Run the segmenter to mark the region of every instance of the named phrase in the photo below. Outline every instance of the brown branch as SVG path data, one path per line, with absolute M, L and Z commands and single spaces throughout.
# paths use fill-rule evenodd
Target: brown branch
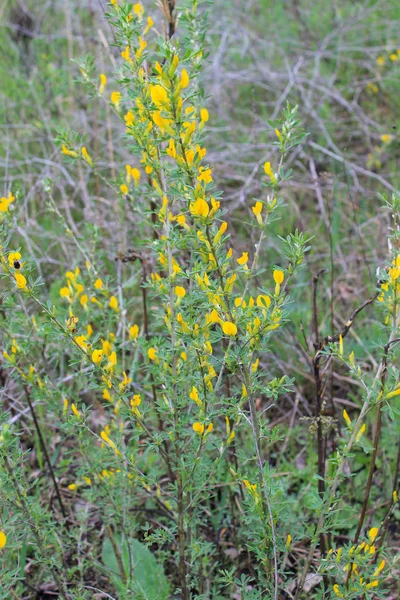
M 111 526 L 107 526 L 107 532 L 115 554 L 120 574 L 123 583 L 126 585 L 127 581 L 126 573 L 125 570 L 120 550 L 115 540 L 113 532 Z
M 33 420 L 34 424 L 39 440 L 50 474 L 54 487 L 55 491 L 66 526 L 69 528 L 69 523 L 67 517 L 67 513 L 64 506 L 61 496 L 59 488 L 47 449 L 41 429 L 30 395 L 29 388 L 25 385 L 23 385 L 25 393 Z
M 370 299 L 365 301 L 361 306 L 354 310 L 349 319 L 344 326 L 341 332 L 337 333 L 332 336 L 327 336 L 324 341 L 322 347 L 325 347 L 329 343 L 334 343 L 339 341 L 340 337 L 345 338 L 353 324 L 356 317 L 365 307 L 373 303 L 376 299 L 380 293 L 380 289 Z

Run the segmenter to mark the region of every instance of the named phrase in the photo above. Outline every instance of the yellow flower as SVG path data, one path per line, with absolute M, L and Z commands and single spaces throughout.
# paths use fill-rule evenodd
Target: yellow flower
M 202 407 L 202 403 L 199 397 L 197 388 L 194 385 L 189 395 L 189 397 L 200 407 Z
M 76 490 L 78 486 L 76 485 L 78 484 L 73 483 L 71 484 L 69 484 L 68 487 L 69 490 L 74 491 Z
M 287 549 L 290 547 L 292 540 L 292 538 L 290 534 L 288 534 L 287 537 L 286 543 L 285 545 Z
M 348 415 L 347 411 L 344 408 L 343 412 L 343 416 L 349 429 L 351 428 L 351 420 Z
M 209 206 L 205 199 L 203 198 L 198 198 L 195 202 L 191 203 L 189 208 L 190 208 L 191 215 L 200 217 L 205 218 L 208 216 L 209 212 Z
M 279 270 L 275 270 L 274 269 L 273 276 L 275 283 L 279 285 L 282 284 L 282 283 L 284 279 L 284 272 Z
M 149 15 L 147 19 L 147 24 L 143 32 L 143 35 L 146 35 L 150 29 L 151 29 L 154 24 L 154 22 L 153 20 Z
M 100 76 L 100 81 L 99 94 L 103 94 L 104 92 L 105 86 L 107 82 L 107 79 L 105 74 L 101 73 Z
M 255 500 L 256 504 L 259 502 L 259 495 L 257 491 L 257 484 L 252 484 L 248 481 L 250 480 L 245 479 L 244 481 L 243 479 L 243 484 L 244 484 L 246 488 Z
M 385 57 L 383 56 L 378 56 L 376 60 L 376 62 L 378 65 L 379 66 L 383 66 L 385 63 Z
M 134 122 L 134 115 L 132 111 L 129 111 L 124 115 L 124 119 L 127 127 L 132 126 Z
M 261 201 L 257 201 L 255 205 L 252 207 L 252 211 L 256 217 L 257 221 L 259 225 L 263 225 L 263 220 L 261 214 L 263 207 L 263 205 Z
M 133 340 L 137 338 L 139 334 L 139 328 L 137 324 L 133 324 L 129 329 L 129 336 L 131 340 Z
M 136 51 L 135 56 L 137 60 L 140 59 L 141 56 L 144 50 L 147 46 L 147 41 L 143 40 L 141 36 L 140 35 L 138 39 L 139 43 L 139 47 Z M 145 73 L 143 68 L 140 68 L 138 75 L 141 77 L 142 81 L 144 77 L 144 73 Z
M 186 292 L 185 288 L 180 286 L 176 286 L 175 289 L 175 294 L 181 299 L 185 297 L 186 293 Z
M 101 431 L 101 433 L 100 435 L 102 440 L 111 447 L 118 456 L 122 456 L 121 455 L 115 444 L 108 436 L 105 431 Z
M 226 443 L 228 446 L 232 442 L 235 437 L 235 432 L 233 429 L 232 431 L 228 437 Z
M 243 252 L 241 256 L 237 259 L 237 263 L 241 266 L 246 264 L 248 261 L 248 252 Z
M 117 359 L 116 352 L 114 351 L 112 351 L 109 357 L 109 361 L 106 367 L 106 370 L 113 371 L 115 366 L 117 363 Z
M 103 283 L 101 279 L 99 278 L 97 278 L 94 284 L 94 287 L 99 290 L 102 289 L 103 285 Z
M 71 405 L 71 409 L 75 416 L 79 418 L 80 418 L 80 413 L 76 407 L 76 406 L 73 402 Z
M 135 3 L 135 5 L 133 7 L 133 11 L 136 15 L 138 17 L 142 17 L 143 13 L 144 13 L 144 9 L 141 3 Z
M 174 139 L 170 139 L 169 144 L 170 145 L 166 148 L 166 152 L 170 157 L 175 159 L 177 154 L 176 152 L 176 148 Z
M 154 348 L 149 348 L 148 353 L 148 355 L 149 359 L 153 361 L 157 360 L 157 350 Z
M 222 321 L 217 312 L 216 309 L 213 309 L 209 315 L 208 318 L 208 322 L 213 323 L 222 323 Z
M 81 150 L 82 155 L 85 161 L 92 167 L 93 167 L 93 162 L 86 148 L 87 147 L 82 147 Z
M 344 598 L 344 596 L 342 592 L 341 592 L 339 587 L 338 584 L 334 584 L 333 586 L 333 590 L 337 597 L 342 598 Z
M 377 580 L 375 580 L 371 582 L 366 585 L 366 589 L 370 589 L 378 586 L 379 585 L 379 581 Z
M 271 300 L 269 296 L 265 295 L 258 295 L 256 301 L 256 305 L 261 308 L 269 308 L 269 307 L 271 304 Z
M 21 289 L 25 290 L 26 288 L 27 281 L 26 279 L 21 273 L 17 272 L 16 272 L 14 276 L 15 276 L 16 284 L 19 289 Z
M 214 244 L 218 244 L 227 229 L 228 225 L 226 221 L 222 221 L 221 225 L 217 233 L 214 238 L 213 242 Z
M 172 121 L 170 119 L 163 117 L 161 111 L 156 111 L 152 113 L 152 117 L 155 124 L 161 131 L 162 132 L 167 131 L 167 130 L 172 133 L 172 131 L 170 125 Z
M 121 392 L 125 392 L 124 391 L 129 385 L 132 381 L 132 378 L 128 378 L 128 377 L 125 371 L 123 373 L 123 381 L 118 384 Z
M 400 395 L 400 389 L 398 386 L 398 388 L 388 393 L 385 397 L 387 399 L 389 399 L 398 395 Z
M 112 398 L 110 393 L 108 389 L 106 387 L 103 391 L 103 398 L 108 401 L 111 402 L 112 402 Z
M 78 336 L 77 335 L 74 339 L 75 342 L 81 349 L 86 350 L 87 347 L 86 336 L 82 335 Z
M 222 329 L 225 335 L 234 336 L 237 334 L 237 327 L 234 323 L 227 321 L 222 323 Z
M 189 85 L 190 81 L 188 74 L 186 70 L 187 69 L 183 69 L 181 74 L 181 78 L 180 83 L 182 89 L 184 89 Z
M 256 361 L 253 362 L 251 366 L 251 369 L 254 374 L 257 370 L 259 365 L 259 358 L 257 358 Z
M 202 435 L 204 432 L 205 427 L 203 423 L 199 422 L 195 422 L 192 426 L 193 431 L 200 435 Z
M 140 171 L 136 168 L 132 168 L 131 173 L 132 176 L 134 180 L 135 186 L 137 186 L 139 182 L 140 178 Z
M 368 538 L 370 542 L 370 544 L 373 544 L 379 532 L 379 529 L 375 527 L 373 528 L 371 528 L 368 533 Z
M 275 131 L 275 133 L 279 140 L 282 141 L 282 135 L 280 131 L 276 128 Z
M 21 254 L 18 252 L 11 252 L 8 256 L 8 262 L 10 267 L 12 267 L 14 266 L 14 262 L 19 261 L 20 261 L 21 257 Z
M 200 182 L 205 181 L 203 182 L 207 184 L 210 183 L 212 180 L 212 170 L 210 169 L 205 169 L 202 167 L 201 166 L 199 170 L 200 174 L 197 178 L 198 181 Z
M 88 308 L 88 296 L 85 294 L 83 294 L 80 299 L 80 303 L 84 308 L 86 311 Z
M 280 287 L 284 279 L 284 272 L 279 270 L 274 270 L 273 275 L 274 280 L 276 285 L 275 288 L 275 295 L 279 295 L 280 291 Z
M 151 83 L 149 87 L 150 91 L 150 95 L 153 103 L 159 108 L 164 108 L 168 106 L 169 102 L 168 93 L 162 85 L 158 84 L 154 85 Z
M 63 415 L 65 416 L 67 412 L 69 405 L 68 399 L 66 398 L 64 398 L 63 401 Z
M 385 560 L 382 560 L 380 564 L 374 572 L 373 575 L 373 577 L 377 577 L 384 568 L 386 563 L 385 564 Z
M 107 340 L 103 340 L 102 343 L 102 351 L 105 356 L 109 356 L 112 351 L 112 347 L 110 342 Z
M 94 350 L 91 356 L 92 360 L 95 364 L 97 364 L 101 363 L 103 356 L 103 351 L 101 350 Z
M 61 148 L 61 152 L 66 155 L 74 158 L 78 158 L 79 154 L 75 151 L 70 150 L 63 144 Z
M 119 311 L 119 307 L 117 298 L 115 296 L 111 296 L 110 301 L 109 299 L 109 304 L 110 308 L 111 308 L 117 312 Z
M 131 64 L 133 64 L 132 58 L 130 56 L 130 50 L 129 46 L 126 46 L 125 51 L 122 51 L 121 54 L 122 58 L 127 62 Z
M 131 400 L 130 401 L 131 406 L 134 408 L 138 407 L 141 404 L 142 400 L 140 394 L 135 394 Z
M 118 111 L 122 97 L 121 93 L 119 91 L 115 91 L 111 93 L 110 98 L 111 102 L 115 107 Z
M 389 143 L 393 140 L 393 136 L 389 134 L 382 134 L 381 136 L 381 140 L 384 144 L 388 144 Z
M 344 349 L 343 344 L 343 337 L 340 333 L 339 338 L 339 355 L 342 356 L 343 356 Z
M 389 58 L 393 61 L 397 61 L 399 58 L 397 54 L 397 53 L 394 52 L 390 54 Z
M 5 547 L 7 542 L 7 538 L 6 534 L 2 531 L 0 531 L 0 549 L 4 548 Z
M 366 429 L 366 424 L 363 424 L 358 433 L 355 441 L 358 442 L 364 433 Z
M 269 177 L 272 183 L 276 183 L 276 177 L 272 170 L 270 162 L 266 162 L 264 165 L 264 170 L 265 172 Z
M 120 190 L 123 195 L 127 195 L 129 191 L 128 186 L 125 184 L 121 184 L 120 186 Z
M 207 109 L 206 108 L 202 108 L 200 112 L 200 117 L 202 122 L 204 123 L 208 121 L 209 119 L 209 114 Z

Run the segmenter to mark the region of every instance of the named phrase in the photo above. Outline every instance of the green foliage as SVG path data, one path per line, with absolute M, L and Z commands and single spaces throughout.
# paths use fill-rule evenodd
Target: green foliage
M 370 294 L 353 283 L 342 319 L 334 305 L 336 287 L 344 286 L 334 259 L 345 251 L 357 216 L 346 213 L 342 188 L 332 186 L 332 203 L 325 207 L 323 187 L 316 169 L 311 179 L 323 220 L 311 206 L 296 205 L 290 191 L 299 171 L 316 168 L 309 146 L 335 135 L 331 101 L 323 98 L 315 111 L 293 78 L 270 111 L 263 93 L 253 99 L 263 105 L 262 131 L 255 133 L 243 165 L 257 164 L 244 186 L 240 207 L 233 210 L 215 180 L 229 193 L 229 175 L 206 152 L 205 143 L 219 123 L 207 95 L 207 3 L 188 0 L 178 7 L 165 1 L 157 13 L 138 3 L 111 2 L 105 11 L 109 29 L 101 30 L 102 50 L 75 58 L 70 7 L 65 6 L 66 38 L 55 42 L 47 59 L 40 39 L 33 40 L 30 51 L 41 69 L 39 80 L 30 80 L 29 92 L 9 84 L 12 101 L 25 104 L 27 120 L 46 135 L 17 147 L 4 194 L 0 200 L 2 380 L 4 409 L 0 426 L 0 552 L 5 572 L 1 598 L 57 593 L 63 600 L 92 598 L 94 591 L 112 598 L 280 599 L 382 598 L 393 592 L 398 568 L 389 525 L 398 519 L 398 449 L 392 441 L 399 438 L 398 302 L 400 271 L 400 205 L 397 193 L 382 197 L 391 221 L 376 282 L 373 275 L 366 281 Z M 344 89 L 353 81 L 351 67 L 331 57 L 330 32 L 335 20 L 360 18 L 361 3 L 325 12 L 321 28 L 328 38 L 313 84 L 334 74 Z M 287 18 L 287 9 L 277 4 L 268 12 L 269 28 L 282 21 L 282 34 L 294 39 L 321 19 L 321 8 L 305 1 L 307 20 Z M 249 135 L 240 116 L 249 87 L 238 87 L 239 100 L 229 138 Z M 373 160 L 395 151 L 394 139 L 384 136 Z M 25 176 L 18 162 L 20 156 L 46 166 Z M 58 56 L 73 58 L 73 73 L 54 66 Z M 370 269 L 360 234 L 360 272 Z M 385 68 L 397 68 L 392 46 L 385 53 Z M 235 61 L 251 69 L 250 56 L 238 52 Z M 9 56 L 22 81 L 15 44 Z M 84 25 L 94 30 L 95 16 L 84 12 Z M 309 36 L 309 52 L 320 51 L 315 37 Z M 344 90 L 339 105 L 347 107 L 352 97 Z M 317 133 L 309 114 L 325 124 Z M 362 220 L 373 210 L 367 202 L 362 205 Z M 50 13 L 45 27 L 55 25 L 55 14 Z M 46 112 L 35 113 L 45 98 Z M 268 118 L 280 104 L 278 117 Z M 351 41 L 358 38 L 350 26 Z
M 125 597 L 126 592 L 128 594 L 134 593 L 138 600 L 149 600 L 153 598 L 158 598 L 161 600 L 167 600 L 169 597 L 169 587 L 164 573 L 151 552 L 145 545 L 134 539 L 122 542 L 120 537 L 115 536 L 114 542 L 117 546 L 121 558 L 127 580 L 130 569 L 130 560 L 132 560 L 132 569 L 133 573 L 132 582 L 125 585 L 122 580 L 119 570 L 119 564 L 112 544 L 110 538 L 105 538 L 102 550 L 102 560 L 104 565 L 113 573 L 112 578 L 114 584 L 121 598 Z

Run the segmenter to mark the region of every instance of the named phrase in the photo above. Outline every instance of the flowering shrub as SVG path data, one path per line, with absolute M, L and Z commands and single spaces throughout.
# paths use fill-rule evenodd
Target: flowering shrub
M 252 202 L 250 226 L 257 231 L 258 244 L 237 251 L 220 194 L 215 188 L 204 142 L 210 118 L 202 93 L 201 74 L 205 51 L 205 22 L 197 0 L 188 1 L 180 13 L 178 36 L 175 3 L 162 1 L 164 25 L 155 25 L 156 15 L 148 15 L 142 5 L 112 1 L 107 14 L 119 53 L 115 72 L 98 73 L 91 57 L 78 63 L 83 82 L 93 101 L 106 103 L 120 123 L 131 158 L 112 178 L 89 144 L 72 131 L 60 131 L 56 141 L 67 162 L 87 169 L 107 187 L 119 220 L 133 214 L 131 240 L 117 240 L 115 264 L 102 250 L 102 231 L 95 227 L 85 237 L 69 228 L 49 180 L 44 181 L 50 210 L 76 248 L 76 261 L 68 267 L 55 295 L 45 290 L 29 258 L 29 250 L 16 247 L 12 209 L 18 202 L 11 192 L 1 200 L 5 375 L 16 380 L 32 418 L 40 477 L 27 468 L 30 459 L 11 411 L 4 413 L 1 434 L 2 528 L 0 542 L 5 562 L 3 599 L 23 593 L 27 571 L 63 598 L 90 598 L 101 589 L 108 598 L 308 598 L 334 598 L 383 597 L 389 561 L 383 553 L 386 531 L 397 502 L 396 480 L 387 505 L 387 521 L 365 530 L 366 515 L 384 410 L 394 419 L 399 375 L 391 362 L 396 341 L 399 259 L 393 242 L 393 263 L 383 276 L 377 295 L 355 311 L 340 333 L 322 338 L 315 306 L 315 354 L 310 353 L 316 385 L 316 412 L 309 429 L 317 441 L 317 479 L 308 481 L 312 494 L 296 484 L 296 473 L 285 479 L 274 468 L 278 458 L 269 456 L 270 448 L 282 442 L 280 432 L 270 426 L 267 409 L 293 389 L 294 378 L 276 368 L 265 368 L 265 361 L 289 319 L 289 289 L 303 266 L 309 238 L 296 230 L 283 241 L 285 251 L 268 264 L 262 252 L 273 221 L 283 214 L 282 184 L 292 175 L 285 165 L 286 153 L 305 139 L 294 109 L 288 105 L 273 126 L 277 151 L 262 169 L 263 197 Z M 341 512 L 346 506 L 347 466 L 365 438 L 366 417 L 375 407 L 378 421 L 360 520 L 344 546 L 340 541 Z M 375 376 L 365 372 L 352 353 L 347 356 L 344 341 L 359 311 L 377 299 L 382 307 L 387 338 Z M 357 415 L 342 414 L 346 426 L 330 452 L 327 446 L 335 426 L 324 415 L 324 368 L 333 361 L 345 367 L 363 390 Z M 390 207 L 398 219 L 398 201 L 395 196 Z

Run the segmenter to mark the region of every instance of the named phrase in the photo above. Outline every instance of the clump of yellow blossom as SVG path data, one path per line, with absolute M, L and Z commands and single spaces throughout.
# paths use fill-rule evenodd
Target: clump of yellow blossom
M 279 295 L 280 291 L 280 287 L 284 280 L 284 272 L 280 270 L 275 269 L 273 273 L 273 277 L 276 285 L 275 288 L 275 295 Z
M 4 548 L 6 545 L 7 541 L 7 537 L 4 531 L 0 531 L 0 549 Z

